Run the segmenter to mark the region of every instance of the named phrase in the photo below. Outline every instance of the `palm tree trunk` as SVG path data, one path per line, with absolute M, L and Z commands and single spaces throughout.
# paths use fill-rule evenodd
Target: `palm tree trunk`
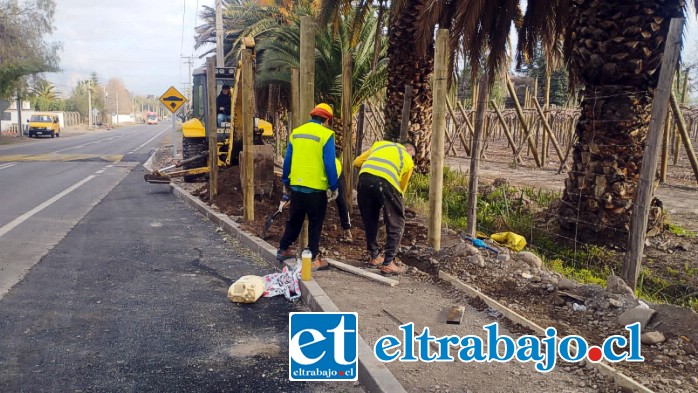
M 433 70 L 433 59 L 434 53 L 433 40 L 427 45 L 425 53 L 419 53 L 415 48 L 416 38 L 417 18 L 424 6 L 424 0 L 409 0 L 398 15 L 392 17 L 390 25 L 388 41 L 388 76 L 386 105 L 384 110 L 385 126 L 384 135 L 387 140 L 397 141 L 399 137 L 405 84 L 411 85 L 413 89 L 410 118 L 409 138 L 415 145 L 417 149 L 415 160 L 416 170 L 425 174 L 429 169 L 429 145 L 431 137 L 432 113 L 432 93 L 430 81 Z
M 656 85 L 670 19 L 682 15 L 683 0 L 669 0 L 662 2 L 647 0 L 627 2 L 599 2 L 595 0 L 576 0 L 572 6 L 570 26 L 574 40 L 567 43 L 570 56 L 570 71 L 574 78 L 582 82 L 584 88 L 581 114 L 576 129 L 578 141 L 573 150 L 573 165 L 568 175 L 560 209 L 560 228 L 582 242 L 624 245 L 627 241 L 631 214 L 649 125 L 652 99 Z M 661 202 L 655 199 L 649 219 L 648 231 L 661 230 L 663 218 Z

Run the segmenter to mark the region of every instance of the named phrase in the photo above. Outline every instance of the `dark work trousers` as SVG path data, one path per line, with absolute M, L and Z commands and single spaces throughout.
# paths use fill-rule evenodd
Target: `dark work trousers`
M 385 179 L 366 173 L 359 175 L 357 187 L 358 196 L 357 197 L 366 236 L 367 248 L 372 259 L 378 257 L 380 250 L 377 241 L 380 211 L 382 207 L 384 211 L 383 217 L 387 235 L 384 250 L 384 265 L 388 265 L 396 256 L 404 232 L 405 218 L 402 196 L 398 190 Z
M 336 200 L 337 209 L 342 229 L 346 230 L 351 228 L 350 218 L 349 214 L 348 203 L 351 203 L 351 200 L 348 201 L 344 198 L 346 187 L 344 183 L 344 177 L 342 173 L 338 180 L 338 196 Z
M 312 254 L 313 261 L 317 257 L 319 250 L 319 243 L 326 211 L 327 203 L 327 198 L 326 191 L 322 191 L 307 193 L 292 191 L 290 203 L 290 215 L 286 225 L 284 233 L 280 241 L 280 248 L 284 250 L 288 249 L 292 243 L 296 241 L 300 233 L 304 221 L 307 215 L 308 221 L 308 247 Z

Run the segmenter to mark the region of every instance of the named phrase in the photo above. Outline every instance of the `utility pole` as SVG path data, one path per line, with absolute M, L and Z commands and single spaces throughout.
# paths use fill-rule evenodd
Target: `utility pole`
M 18 123 L 18 134 L 21 138 L 23 135 L 23 131 L 22 116 L 21 109 L 22 109 L 21 94 L 19 88 L 17 91 L 17 103 Z
M 116 108 L 116 119 L 117 127 L 119 124 L 119 93 L 117 89 L 115 89 Z
M 193 90 L 192 92 L 192 71 L 194 55 L 189 56 L 182 56 L 183 59 L 187 59 L 184 63 L 188 65 L 188 70 L 186 88 L 185 95 L 188 100 L 185 104 L 185 108 L 187 108 L 191 106 Z M 185 118 L 189 110 L 185 109 L 184 112 Z
M 92 80 L 88 80 L 88 128 L 92 129 L 92 103 L 91 96 L 92 84 Z
M 222 12 L 222 0 L 216 0 L 215 20 L 216 42 L 216 67 L 224 67 L 224 46 Z

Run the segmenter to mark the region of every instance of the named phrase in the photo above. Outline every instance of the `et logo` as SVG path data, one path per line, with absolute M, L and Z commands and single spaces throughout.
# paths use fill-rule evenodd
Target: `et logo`
M 356 381 L 358 377 L 358 317 L 356 312 L 344 313 L 321 313 L 295 312 L 289 314 L 289 380 L 294 381 Z

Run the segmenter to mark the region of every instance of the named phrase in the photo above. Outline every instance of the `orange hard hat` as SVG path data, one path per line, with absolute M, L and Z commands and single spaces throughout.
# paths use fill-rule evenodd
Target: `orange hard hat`
M 328 120 L 331 120 L 333 117 L 333 111 L 331 107 L 327 104 L 325 103 L 319 103 L 310 113 L 311 116 L 318 116 Z

